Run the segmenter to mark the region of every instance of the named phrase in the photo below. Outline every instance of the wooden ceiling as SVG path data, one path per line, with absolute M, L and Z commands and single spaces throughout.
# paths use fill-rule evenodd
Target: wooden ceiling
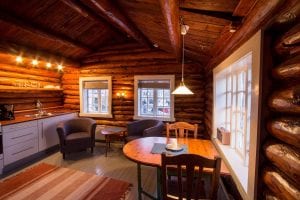
M 83 64 L 85 59 L 107 47 L 114 45 L 135 44 L 141 48 L 153 48 L 154 43 L 160 49 L 173 54 L 179 62 L 181 58 L 182 40 L 179 21 L 181 15 L 190 29 L 185 37 L 185 52 L 187 57 L 198 62 L 203 65 L 207 65 L 211 59 L 234 33 L 228 32 L 233 25 L 240 27 L 244 19 L 255 5 L 257 0 L 176 0 L 60 0 L 0 0 L 0 50 L 9 50 L 17 54 L 21 49 L 24 53 L 28 52 L 32 54 L 49 55 L 56 59 L 61 57 Z

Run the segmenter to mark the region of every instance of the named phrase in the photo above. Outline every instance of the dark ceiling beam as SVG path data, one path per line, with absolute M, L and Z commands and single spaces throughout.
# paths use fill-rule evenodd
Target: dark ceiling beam
M 190 12 L 195 14 L 199 14 L 221 19 L 226 20 L 230 23 L 231 22 L 241 22 L 243 18 L 239 16 L 232 16 L 232 14 L 230 13 L 228 13 L 213 11 L 202 10 L 190 8 L 181 8 L 179 9 L 185 11 Z
M 115 27 L 114 27 L 110 24 L 105 21 L 97 15 L 95 14 L 93 10 L 92 10 L 84 4 L 82 2 L 75 0 L 61 0 L 61 2 L 65 3 L 65 4 L 78 13 L 82 16 L 86 18 L 92 20 L 90 21 L 95 21 L 101 24 L 104 24 L 110 31 L 115 32 L 122 33 L 118 31 L 120 30 L 115 29 Z
M 179 11 L 179 1 L 169 0 L 159 0 L 160 4 L 165 21 L 167 26 L 169 37 L 170 42 L 175 54 L 178 61 L 180 61 L 182 56 L 181 53 L 182 42 L 180 39 L 181 34 L 180 36 Z
M 56 62 L 66 66 L 74 66 L 79 67 L 80 63 L 70 58 L 67 58 L 63 56 L 55 54 L 55 53 L 39 49 L 35 49 L 18 44 L 14 42 L 8 41 L 0 40 L 0 52 L 11 54 L 17 56 L 21 55 L 25 57 L 34 58 L 38 56 L 41 59 L 45 60 L 49 60 L 52 62 Z
M 92 0 L 87 1 L 90 2 L 94 7 L 94 8 L 102 17 L 122 31 L 140 43 L 148 47 L 152 47 L 151 43 L 149 41 L 135 26 L 129 19 L 129 18 L 122 13 L 111 0 L 102 0 L 100 1 Z
M 183 8 L 191 8 L 203 10 L 214 11 L 223 12 L 232 13 L 239 2 L 239 0 L 196 0 L 192 1 L 184 0 L 185 1 L 180 1 L 180 7 Z
M 243 17 L 248 15 L 248 14 L 257 2 L 257 0 L 240 0 L 233 13 L 233 16 L 238 16 Z
M 0 20 L 4 22 L 8 23 L 31 33 L 45 38 L 48 39 L 62 43 L 68 46 L 71 46 L 75 48 L 83 50 L 87 52 L 91 52 L 92 50 L 88 47 L 83 44 L 80 44 L 80 42 L 74 40 L 62 34 L 54 32 L 45 28 L 41 27 L 36 24 L 34 24 L 11 14 L 4 10 L 0 9 Z
M 219 51 L 214 52 L 213 58 L 208 64 L 210 68 L 214 68 L 216 66 L 221 62 L 242 44 L 248 39 L 256 32 L 269 20 L 276 15 L 278 10 L 280 6 L 284 5 L 284 1 L 278 0 L 264 0 L 262 1 L 258 1 L 253 8 L 246 17 L 244 22 L 242 26 L 226 41 L 221 42 L 215 45 L 219 45 L 213 48 L 215 49 L 219 49 Z

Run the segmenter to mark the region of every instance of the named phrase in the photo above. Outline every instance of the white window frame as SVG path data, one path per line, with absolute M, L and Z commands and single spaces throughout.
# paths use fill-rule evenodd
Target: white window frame
M 110 118 L 112 118 L 112 80 L 111 76 L 102 76 L 100 77 L 80 77 L 79 80 L 80 99 L 80 111 L 79 116 L 90 117 Z M 104 80 L 108 82 L 108 112 L 106 113 L 98 113 L 100 112 L 92 113 L 88 113 L 84 112 L 84 100 L 83 87 L 83 83 L 86 81 L 99 81 Z
M 213 114 L 213 129 L 212 140 L 230 171 L 240 193 L 244 199 L 249 200 L 256 199 L 257 176 L 258 168 L 257 170 L 258 162 L 259 145 L 258 138 L 259 129 L 258 124 L 260 123 L 258 119 L 260 110 L 259 104 L 260 94 L 260 79 L 261 57 L 261 31 L 258 31 L 257 33 L 221 63 L 213 70 L 214 78 L 214 90 L 213 97 L 214 101 Z M 252 52 L 251 84 L 251 110 L 250 125 L 249 158 L 247 158 L 249 161 L 248 165 L 245 165 L 244 161 L 241 156 L 236 153 L 235 150 L 228 145 L 222 145 L 216 137 L 217 133 L 218 121 L 217 103 L 216 88 L 216 79 L 215 75 L 219 72 L 223 70 L 250 52 Z
M 134 116 L 133 118 L 138 120 L 141 119 L 158 119 L 164 121 L 168 121 L 172 122 L 175 121 L 174 114 L 174 96 L 172 93 L 173 89 L 174 91 L 175 79 L 175 75 L 138 75 L 134 76 Z M 156 116 L 158 117 L 152 116 L 148 116 L 150 117 L 144 116 L 140 116 L 139 113 L 139 107 L 138 88 L 138 82 L 144 80 L 161 80 L 170 80 L 170 116 L 169 118 Z

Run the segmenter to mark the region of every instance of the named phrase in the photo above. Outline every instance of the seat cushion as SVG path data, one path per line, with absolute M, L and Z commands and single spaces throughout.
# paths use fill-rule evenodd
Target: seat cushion
M 142 138 L 142 136 L 128 136 L 125 138 L 126 142 L 129 142 L 136 139 Z
M 89 133 L 85 132 L 76 132 L 78 133 L 74 133 L 67 135 L 65 141 L 66 145 L 72 145 L 88 143 L 89 145 L 91 142 L 91 138 Z

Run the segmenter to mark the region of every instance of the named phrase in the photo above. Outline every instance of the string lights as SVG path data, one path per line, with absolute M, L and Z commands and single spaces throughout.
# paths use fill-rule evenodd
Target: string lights
M 24 60 L 22 56 L 17 56 L 16 59 L 16 63 L 19 64 L 23 64 Z M 40 62 L 36 59 L 34 59 L 31 61 L 31 65 L 35 67 L 38 67 L 39 63 Z M 45 65 L 46 70 L 47 69 L 51 69 L 53 65 L 52 64 L 51 62 L 47 62 Z M 57 69 L 59 71 L 63 71 L 63 65 L 61 64 L 57 64 L 56 70 Z

